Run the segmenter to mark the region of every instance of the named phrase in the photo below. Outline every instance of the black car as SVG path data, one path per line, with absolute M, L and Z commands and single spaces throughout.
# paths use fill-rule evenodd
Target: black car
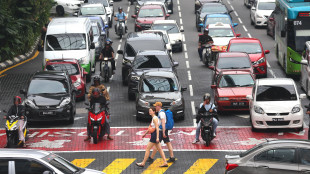
M 138 12 L 140 8 L 144 3 L 149 1 L 152 2 L 150 1 L 155 2 L 153 1 L 157 2 L 155 1 L 159 2 L 163 2 L 165 4 L 166 8 L 169 12 L 169 14 L 173 14 L 173 0 L 137 0 L 135 3 L 135 14 L 138 14 Z
M 145 72 L 154 71 L 172 71 L 176 73 L 177 73 L 176 68 L 178 66 L 178 62 L 175 62 L 167 51 L 149 51 L 145 50 L 147 51 L 142 51 L 138 53 L 132 63 L 131 69 L 128 78 L 128 97 L 130 100 L 134 100 L 138 91 L 137 87 L 139 82 L 140 76 Z
M 203 7 L 203 4 L 208 3 L 222 3 L 222 0 L 195 0 L 195 12 L 201 8 L 202 5 Z
M 229 14 L 229 16 L 232 11 L 233 13 L 233 10 L 231 10 L 229 11 L 225 5 L 221 3 L 205 3 L 200 9 L 196 11 L 196 28 L 199 29 L 201 29 L 200 28 L 199 24 L 203 22 L 206 15 L 209 14 Z
M 182 93 L 188 88 L 182 88 L 175 73 L 170 71 L 153 71 L 149 72 L 145 72 L 141 77 L 139 81 L 138 89 L 138 93 L 136 103 L 136 119 L 138 120 L 141 118 L 150 118 L 148 111 L 150 107 L 156 102 L 162 102 L 164 109 L 170 109 L 173 113 L 174 119 L 179 119 L 183 120 L 185 115 L 184 111 L 185 107 L 184 99 Z
M 22 89 L 19 93 L 24 94 L 25 98 L 24 104 L 25 106 L 25 114 L 30 122 L 33 121 L 48 121 L 65 120 L 72 124 L 74 123 L 74 119 L 76 111 L 76 107 L 75 96 L 76 90 L 72 83 L 70 78 L 67 72 L 59 71 L 44 71 L 35 73 L 30 80 L 29 84 L 27 89 Z
M 122 70 L 122 77 L 123 85 L 127 85 L 128 83 L 128 79 L 129 71 L 131 68 L 131 63 L 136 55 L 139 51 L 148 50 L 156 50 L 165 51 L 167 50 L 166 45 L 164 39 L 161 34 L 151 33 L 134 32 L 128 34 L 124 47 L 124 50 L 118 50 L 117 53 L 123 55 Z

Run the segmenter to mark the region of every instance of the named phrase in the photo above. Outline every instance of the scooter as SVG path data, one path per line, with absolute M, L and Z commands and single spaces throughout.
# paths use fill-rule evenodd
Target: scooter
M 101 64 L 101 76 L 104 80 L 105 82 L 109 82 L 110 79 L 112 75 L 112 68 L 111 59 L 113 58 L 104 57 L 104 58 Z
M 15 115 L 8 116 L 8 120 L 7 118 L 5 129 L 6 127 L 7 143 L 7 147 L 10 148 L 15 148 L 23 145 L 23 141 L 19 140 L 19 132 L 18 127 L 19 129 L 18 121 L 20 117 Z M 27 118 L 28 117 L 24 116 L 24 120 L 23 131 L 25 139 L 26 141 L 27 139 Z M 8 113 L 4 110 L 3 111 L 4 113 Z
M 200 121 L 201 121 L 201 136 L 204 141 L 205 141 L 205 145 L 208 147 L 209 146 L 211 142 L 215 137 L 214 138 L 212 131 L 213 133 L 213 119 L 215 119 L 214 116 L 216 113 L 213 113 L 208 112 L 204 113 Z
M 125 36 L 125 31 L 126 29 L 125 24 L 125 20 L 121 19 L 119 19 L 116 25 L 116 36 L 117 34 L 120 38 L 120 40 L 123 36 L 124 34 Z
M 212 49 L 212 44 L 207 44 L 203 45 L 204 47 L 202 54 L 202 61 L 205 65 L 209 67 L 210 66 L 211 66 L 213 59 L 212 51 L 211 47 Z

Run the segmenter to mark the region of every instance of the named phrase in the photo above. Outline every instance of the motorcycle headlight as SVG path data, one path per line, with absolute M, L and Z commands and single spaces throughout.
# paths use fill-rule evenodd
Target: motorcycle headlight
M 218 100 L 221 101 L 228 101 L 230 99 L 227 97 L 219 97 Z
M 300 105 L 298 105 L 300 104 L 296 105 L 292 108 L 291 112 L 292 114 L 297 113 L 301 111 Z
M 200 18 L 200 22 L 204 21 L 204 18 Z
M 265 57 L 260 58 L 258 61 L 253 62 L 253 65 L 261 64 L 261 63 L 265 62 Z
M 38 109 L 38 105 L 37 107 L 32 100 L 26 99 L 25 102 L 25 104 L 34 109 Z
M 109 60 L 108 57 L 104 57 L 104 61 L 108 61 Z
M 131 78 L 131 80 L 135 81 L 139 81 L 140 77 L 141 76 L 132 75 Z
M 91 121 L 95 121 L 91 116 L 90 119 Z
M 70 97 L 65 98 L 62 102 L 61 102 L 59 106 L 57 106 L 57 108 L 61 108 L 69 104 L 71 101 Z
M 80 78 L 78 78 L 77 81 L 75 81 L 73 85 L 75 86 L 73 87 L 77 87 L 76 88 L 81 85 L 81 81 L 82 82 Z
M 101 121 L 103 117 L 99 117 L 101 118 L 97 119 L 97 121 Z
M 259 106 L 254 105 L 254 111 L 259 114 L 264 114 L 264 110 Z
M 150 106 L 149 102 L 147 102 L 143 100 L 139 99 L 138 104 L 143 107 L 149 107 Z
M 178 99 L 170 103 L 172 104 L 169 105 L 174 106 L 180 106 L 182 103 L 182 99 L 180 99 L 182 98 Z

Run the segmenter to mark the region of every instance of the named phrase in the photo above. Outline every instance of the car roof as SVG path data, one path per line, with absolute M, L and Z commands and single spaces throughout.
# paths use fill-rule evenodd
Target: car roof
M 143 76 L 146 78 L 151 77 L 155 77 L 166 78 L 164 77 L 170 78 L 174 78 L 176 77 L 174 72 L 168 71 L 164 71 L 160 70 L 162 71 L 151 71 L 143 73 Z
M 223 75 L 227 75 L 238 74 L 251 74 L 251 71 L 249 70 L 234 70 L 224 69 L 226 70 L 222 70 L 219 72 Z
M 229 24 L 224 24 L 220 22 L 215 23 L 217 24 L 210 24 L 209 23 L 208 28 L 231 28 L 231 25 Z
M 154 50 L 142 50 L 144 51 L 140 51 L 136 54 L 139 55 L 168 55 L 166 51 Z
M 291 78 L 264 78 L 262 79 L 257 79 L 257 85 L 292 85 L 296 84 L 294 82 Z
M 59 79 L 67 79 L 67 77 L 65 76 L 69 75 L 65 72 L 63 71 L 39 71 L 41 72 L 36 72 L 33 77 L 34 78 L 44 78 Z
M 221 3 L 211 2 L 209 3 L 204 3 L 202 7 L 203 9 L 203 7 L 216 6 L 225 6 L 225 5 Z
M 48 63 L 45 64 L 54 63 L 52 64 L 59 63 L 57 64 L 61 63 L 74 64 L 79 64 L 79 61 L 76 59 L 52 59 L 46 62 Z
M 0 149 L 0 157 L 21 157 L 36 158 L 42 158 L 52 153 L 49 152 L 40 150 L 28 149 Z
M 88 4 L 88 3 L 81 6 L 83 7 L 104 7 L 103 4 L 100 3 Z
M 129 33 L 127 37 L 127 42 L 137 41 L 146 40 L 161 40 L 163 39 L 161 35 L 155 33 L 151 33 L 135 32 L 131 32 L 133 33 Z
M 233 38 L 229 41 L 231 42 L 236 43 L 260 43 L 260 40 L 256 38 L 249 38 L 243 37 L 241 38 Z
M 237 57 L 248 57 L 248 54 L 244 52 L 220 52 L 218 56 L 220 57 L 218 58 L 222 58 Z
M 176 20 L 156 20 L 152 23 L 155 24 L 177 24 Z
M 159 4 L 148 4 L 141 6 L 140 10 L 141 9 L 143 8 L 144 9 L 162 9 L 162 6 Z

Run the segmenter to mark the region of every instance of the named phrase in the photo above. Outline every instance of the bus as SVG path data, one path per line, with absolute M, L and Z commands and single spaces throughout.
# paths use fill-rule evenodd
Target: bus
M 310 0 L 276 0 L 276 7 L 274 12 L 275 30 L 275 53 L 280 65 L 282 66 L 286 74 L 294 76 L 299 76 L 301 72 L 301 63 L 300 65 L 302 51 L 304 50 L 304 46 L 306 41 L 310 41 Z

